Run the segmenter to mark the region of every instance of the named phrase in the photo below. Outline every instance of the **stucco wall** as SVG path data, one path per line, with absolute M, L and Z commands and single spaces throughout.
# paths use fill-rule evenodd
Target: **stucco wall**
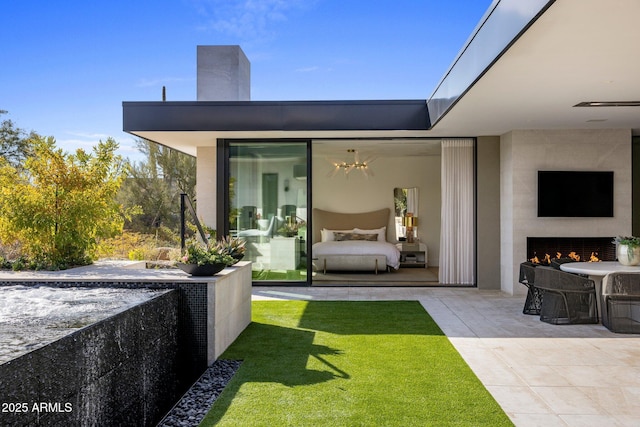
M 334 167 L 323 157 L 313 158 L 313 207 L 325 210 L 348 213 L 366 212 L 384 208 L 394 209 L 393 190 L 397 187 L 404 188 L 417 187 L 419 192 L 419 204 L 417 237 L 428 246 L 428 262 L 430 266 L 437 266 L 439 261 L 441 190 L 441 156 L 405 157 L 379 157 L 370 165 L 374 175 L 368 179 L 358 171 L 351 172 L 347 179 L 342 172 L 331 178 L 326 176 Z M 391 218 L 388 227 L 394 226 Z
M 626 130 L 523 130 L 511 132 L 501 137 L 501 289 L 511 294 L 524 294 L 527 288 L 517 283 L 519 264 L 526 259 L 526 238 L 551 236 L 568 237 L 609 237 L 622 234 L 631 234 L 631 132 Z M 537 170 L 581 170 L 614 171 L 614 218 L 537 218 Z
M 217 194 L 216 190 L 217 182 L 217 166 L 216 168 L 217 157 L 216 146 L 211 147 L 197 147 L 196 197 L 197 201 L 196 208 L 199 219 L 206 225 L 213 228 L 216 228 L 216 200 Z

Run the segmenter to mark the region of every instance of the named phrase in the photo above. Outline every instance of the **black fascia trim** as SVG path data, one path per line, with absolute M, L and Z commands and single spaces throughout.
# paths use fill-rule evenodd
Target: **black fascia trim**
M 430 128 L 426 99 L 419 100 L 347 101 L 235 101 L 199 102 L 195 101 L 181 102 L 123 102 L 123 131 L 128 132 L 155 131 L 309 131 L 351 130 L 426 130 Z

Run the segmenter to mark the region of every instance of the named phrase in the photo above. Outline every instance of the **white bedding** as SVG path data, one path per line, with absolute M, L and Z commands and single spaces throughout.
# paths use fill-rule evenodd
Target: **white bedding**
M 373 241 L 366 241 L 356 240 L 354 241 L 334 241 L 320 242 L 313 244 L 312 250 L 314 257 L 325 255 L 385 255 L 387 262 L 387 266 L 398 270 L 400 263 L 400 252 L 395 245 L 387 242 Z

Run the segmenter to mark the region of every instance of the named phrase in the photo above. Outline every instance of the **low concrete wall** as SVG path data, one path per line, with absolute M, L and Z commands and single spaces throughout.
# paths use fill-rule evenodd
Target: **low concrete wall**
M 252 289 L 251 262 L 240 262 L 233 267 L 225 269 L 216 277 L 216 281 L 208 296 L 208 329 L 209 341 L 207 358 L 209 365 L 215 361 L 251 322 L 251 294 Z

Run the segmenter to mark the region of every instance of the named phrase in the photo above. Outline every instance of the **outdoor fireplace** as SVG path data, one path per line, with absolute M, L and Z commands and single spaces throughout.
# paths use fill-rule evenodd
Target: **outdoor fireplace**
M 571 253 L 581 261 L 589 262 L 593 256 L 602 261 L 616 261 L 616 248 L 612 237 L 527 237 L 527 261 L 537 257 L 542 263 L 547 254 L 551 258 L 569 258 Z

